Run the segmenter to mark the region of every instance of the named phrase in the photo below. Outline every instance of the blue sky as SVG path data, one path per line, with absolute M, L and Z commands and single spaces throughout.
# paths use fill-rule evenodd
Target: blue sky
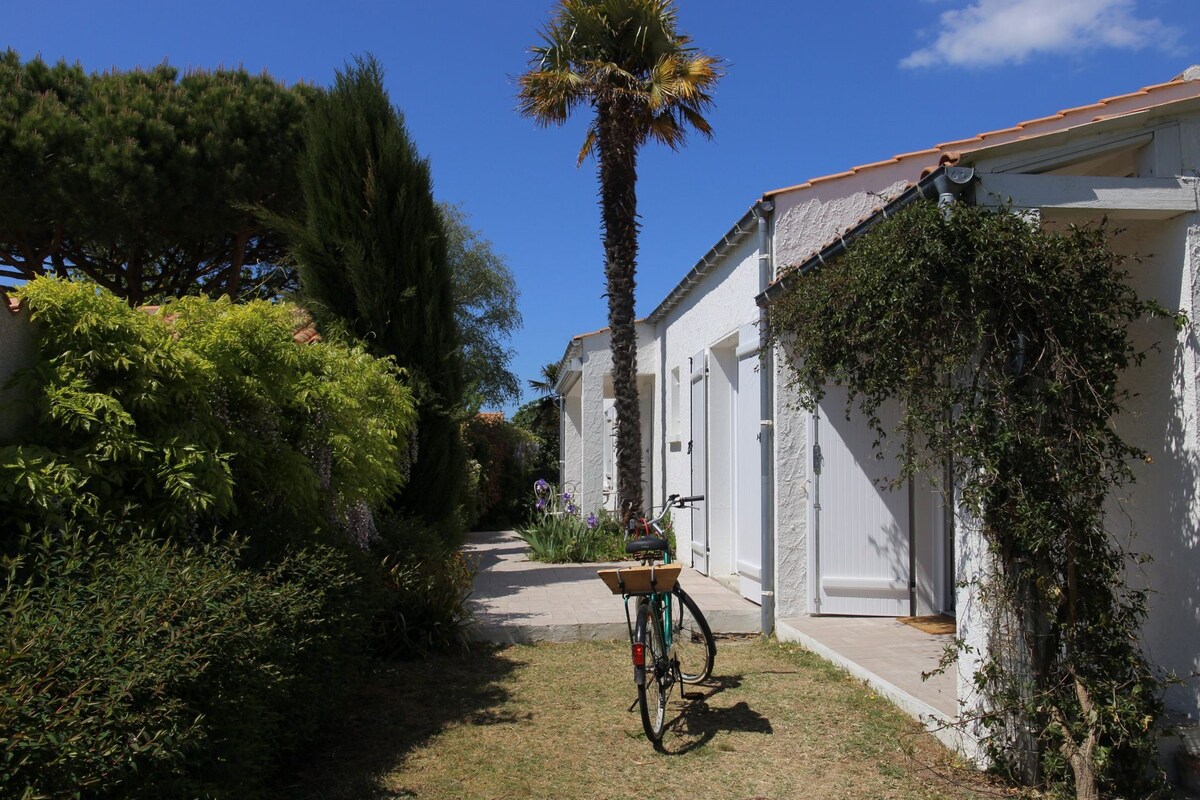
M 909 151 L 999 128 L 1170 79 L 1200 60 L 1200 17 L 1195 0 L 847 0 L 838 2 L 679 0 L 681 26 L 700 48 L 726 59 L 726 75 L 716 90 L 712 141 L 694 139 L 680 153 L 650 146 L 640 157 L 639 200 L 642 228 L 638 312 L 645 315 L 763 192 Z M 594 162 L 574 166 L 586 120 L 558 129 L 540 129 L 515 113 L 515 82 L 553 5 L 552 0 L 404 0 L 322 3 L 305 0 L 179 0 L 4 3 L 0 44 L 28 56 L 77 61 L 90 70 L 149 66 L 166 61 L 180 67 L 243 66 L 291 82 L 327 84 L 351 56 L 371 51 L 385 67 L 390 94 L 432 167 L 438 199 L 458 204 L 511 267 L 519 284 L 525 326 L 512 341 L 515 368 L 523 381 L 560 356 L 571 335 L 604 327 L 606 316 Z

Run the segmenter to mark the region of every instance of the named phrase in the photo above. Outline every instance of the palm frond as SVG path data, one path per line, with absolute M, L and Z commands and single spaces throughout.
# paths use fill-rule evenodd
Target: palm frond
M 579 103 L 586 101 L 589 95 L 587 82 L 574 72 L 564 69 L 547 69 L 528 72 L 519 77 L 518 108 L 520 113 L 543 125 L 560 125 L 566 121 Z
M 652 116 L 649 122 L 647 133 L 648 138 L 666 145 L 673 149 L 678 149 L 683 143 L 686 137 L 684 129 L 680 126 L 673 109 L 667 109 Z
M 598 135 L 598 129 L 594 121 L 588 128 L 585 138 L 578 155 L 577 162 L 577 167 L 582 165 L 588 155 L 592 153 L 596 146 Z

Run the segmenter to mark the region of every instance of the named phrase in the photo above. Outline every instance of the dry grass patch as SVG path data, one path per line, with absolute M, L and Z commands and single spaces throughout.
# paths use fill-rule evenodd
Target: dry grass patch
M 656 752 L 644 736 L 637 711 L 626 712 L 635 696 L 626 644 L 598 643 L 483 648 L 461 657 L 391 666 L 379 674 L 357 711 L 280 791 L 279 797 L 440 799 L 674 797 L 690 800 L 772 798 L 983 798 L 1007 794 L 956 759 L 909 718 L 849 676 L 794 645 L 755 641 L 720 641 L 714 677 L 707 685 L 687 688 L 688 698 L 674 697 L 663 752 Z

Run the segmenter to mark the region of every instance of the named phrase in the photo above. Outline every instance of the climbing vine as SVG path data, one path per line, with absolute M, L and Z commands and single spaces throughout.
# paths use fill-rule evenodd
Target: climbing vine
M 1154 302 L 1137 298 L 1103 225 L 1049 232 L 1022 215 L 959 205 L 945 214 L 932 203 L 919 203 L 882 222 L 852 245 L 842 257 L 807 276 L 770 310 L 774 340 L 790 354 L 790 380 L 806 408 L 820 401 L 825 385 L 840 381 L 848 391 L 847 415 L 856 406 L 884 443 L 899 453 L 903 478 L 948 470 L 958 495 L 959 521 L 979 532 L 988 550 L 984 573 L 972 579 L 990 614 L 987 647 L 974 681 L 986 703 L 981 715 L 990 760 L 1016 780 L 1088 797 L 1145 795 L 1160 778 L 1146 768 L 1154 762 L 1154 723 L 1161 713 L 1165 677 L 1144 658 L 1138 639 L 1147 608 L 1145 592 L 1124 580 L 1130 564 L 1140 558 L 1105 530 L 1105 502 L 1133 479 L 1131 464 L 1146 454 L 1120 437 L 1111 422 L 1130 396 L 1119 381 L 1122 372 L 1144 359 L 1126 330 L 1131 322 L 1148 317 L 1185 321 Z M 896 429 L 884 430 L 878 411 L 897 401 L 901 419 Z

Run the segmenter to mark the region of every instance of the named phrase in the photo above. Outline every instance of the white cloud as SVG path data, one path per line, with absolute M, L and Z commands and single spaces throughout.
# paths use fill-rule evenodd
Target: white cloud
M 1140 49 L 1152 45 L 1161 48 L 1172 48 L 1180 34 L 1156 18 L 1137 18 L 1134 0 L 978 0 L 965 8 L 947 10 L 940 15 L 936 40 L 929 46 L 914 52 L 900 62 L 901 66 L 916 68 L 941 64 L 978 67 L 1021 62 L 1033 54 L 1068 54 L 1092 48 Z

